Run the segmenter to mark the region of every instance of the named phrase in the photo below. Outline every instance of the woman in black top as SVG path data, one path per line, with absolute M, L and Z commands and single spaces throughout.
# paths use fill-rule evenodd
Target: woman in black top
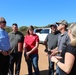
M 72 23 L 74 24 L 71 24 L 70 28 L 69 26 L 68 34 L 70 38 L 71 42 L 70 40 L 70 44 L 68 44 L 66 48 L 62 50 L 61 55 L 62 57 L 57 56 L 53 56 L 51 57 L 51 61 L 55 62 L 59 67 L 60 69 L 60 75 L 76 75 L 76 23 Z M 60 61 L 58 60 L 61 59 Z

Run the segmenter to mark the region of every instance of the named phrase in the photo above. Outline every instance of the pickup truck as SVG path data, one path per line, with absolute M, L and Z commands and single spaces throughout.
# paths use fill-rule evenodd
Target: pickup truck
M 51 33 L 51 28 L 38 28 L 33 31 L 39 36 L 39 43 L 43 43 L 45 40 L 46 36 L 50 33 Z

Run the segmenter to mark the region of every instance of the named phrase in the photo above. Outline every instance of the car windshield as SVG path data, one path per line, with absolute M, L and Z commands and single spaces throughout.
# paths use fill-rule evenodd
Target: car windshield
M 40 34 L 41 33 L 49 33 L 49 29 L 45 29 L 41 30 Z
M 39 32 L 43 29 L 35 29 L 34 32 L 37 33 L 41 33 Z

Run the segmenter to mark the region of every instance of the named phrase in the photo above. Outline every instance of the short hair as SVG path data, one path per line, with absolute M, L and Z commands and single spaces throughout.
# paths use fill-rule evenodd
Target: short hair
M 0 23 L 6 23 L 6 22 L 5 18 L 1 17 L 0 18 Z
M 13 23 L 12 26 L 14 26 L 14 25 L 18 27 L 17 23 Z

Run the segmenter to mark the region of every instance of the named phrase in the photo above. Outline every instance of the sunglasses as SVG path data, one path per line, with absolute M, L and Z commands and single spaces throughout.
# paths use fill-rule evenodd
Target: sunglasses
M 62 25 L 60 24 L 59 22 L 58 26 Z
M 6 21 L 1 21 L 0 23 L 5 23 L 6 25 Z

